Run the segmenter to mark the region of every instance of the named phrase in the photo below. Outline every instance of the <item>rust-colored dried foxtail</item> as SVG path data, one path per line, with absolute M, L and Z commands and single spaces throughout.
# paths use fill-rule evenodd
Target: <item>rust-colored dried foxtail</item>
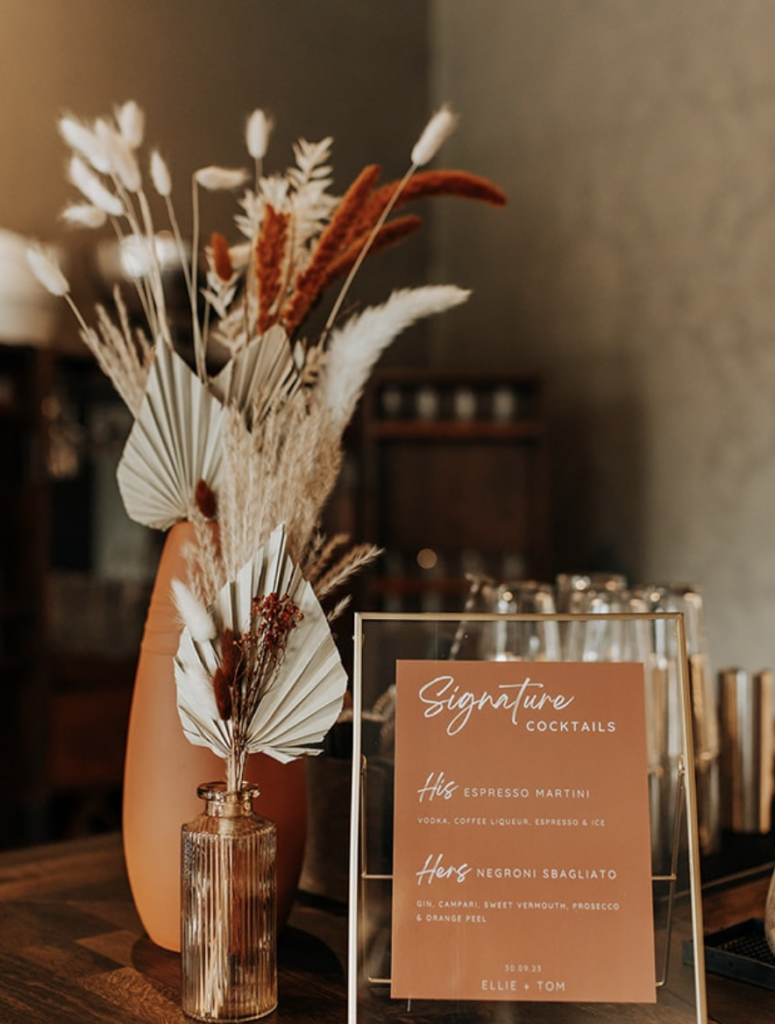
M 288 231 L 289 215 L 274 209 L 271 205 L 267 203 L 255 249 L 255 269 L 259 310 L 258 314 L 257 329 L 259 335 L 264 333 L 278 320 L 278 304 L 281 298 L 282 269 L 286 258 L 286 246 Z
M 216 275 L 221 281 L 226 282 L 230 281 L 234 271 L 228 243 L 225 237 L 216 231 L 211 234 L 211 243 L 212 263 L 213 269 Z
M 289 334 L 302 323 L 324 288 L 329 265 L 351 242 L 354 234 L 361 230 L 360 215 L 379 177 L 380 169 L 378 165 L 368 165 L 361 172 L 348 189 L 328 226 L 321 235 L 308 266 L 297 278 L 294 293 L 283 309 L 282 320 Z
M 399 243 L 421 227 L 421 219 L 413 215 L 407 215 L 386 222 L 374 237 L 369 250 L 370 256 L 374 254 Z M 355 238 L 349 247 L 335 260 L 330 265 L 323 285 L 324 289 L 336 280 L 349 272 L 355 264 L 368 238 L 368 229 L 362 234 Z
M 397 208 L 413 201 L 438 196 L 449 196 L 480 201 L 499 207 L 506 205 L 507 198 L 504 192 L 487 179 L 464 171 L 433 170 L 417 173 L 405 183 L 394 203 Z M 394 181 L 386 184 L 375 190 L 370 199 L 366 215 L 375 222 L 391 199 L 399 183 Z
M 215 701 L 219 716 L 224 721 L 228 721 L 232 715 L 231 682 L 222 666 L 218 666 L 213 677 L 213 686 Z
M 196 484 L 195 493 L 195 502 L 198 509 L 205 519 L 212 520 L 215 518 L 217 511 L 217 500 L 215 494 L 208 484 L 204 479 L 200 479 Z

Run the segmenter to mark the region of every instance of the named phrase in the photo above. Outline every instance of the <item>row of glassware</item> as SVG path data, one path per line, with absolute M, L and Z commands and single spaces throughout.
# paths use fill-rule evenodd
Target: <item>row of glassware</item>
M 403 386 L 388 384 L 381 389 L 379 412 L 382 418 L 388 420 L 404 419 L 427 421 L 450 421 L 467 422 L 477 420 L 491 421 L 497 423 L 508 423 L 523 417 L 529 412 L 527 397 L 518 386 L 505 383 L 497 383 L 490 387 L 458 383 L 453 385 L 441 386 L 427 384 Z
M 702 594 L 696 585 L 648 584 L 629 587 L 625 576 L 616 574 L 558 574 L 555 584 L 531 580 L 498 582 L 483 574 L 467 574 L 470 587 L 464 610 L 509 614 L 627 615 L 641 613 L 683 613 L 687 654 L 700 656 L 708 660 Z M 497 659 L 608 661 L 643 660 L 658 639 L 639 627 L 641 623 L 622 620 L 585 623 L 581 621 L 549 622 L 499 623 L 492 637 L 494 646 L 488 656 Z
M 476 656 L 490 660 L 537 660 L 599 662 L 638 662 L 644 664 L 647 744 L 655 860 L 664 866 L 670 859 L 674 834 L 674 820 L 684 744 L 682 730 L 682 692 L 680 684 L 678 634 L 673 620 L 648 616 L 652 613 L 679 613 L 683 614 L 690 692 L 700 846 L 705 854 L 716 849 L 720 833 L 720 739 L 718 702 L 708 654 L 702 594 L 697 585 L 653 584 L 630 586 L 622 574 L 559 574 L 554 583 L 526 580 L 498 582 L 486 576 L 472 575 L 464 613 L 485 612 L 501 615 L 536 615 L 538 619 L 501 619 L 486 624 L 478 634 L 482 646 Z M 542 617 L 559 613 L 580 616 L 565 620 Z M 452 654 L 465 658 L 464 649 Z

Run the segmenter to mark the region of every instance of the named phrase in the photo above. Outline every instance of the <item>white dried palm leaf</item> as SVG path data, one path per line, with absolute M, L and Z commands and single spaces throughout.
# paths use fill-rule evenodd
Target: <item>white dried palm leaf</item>
M 144 525 L 163 530 L 181 520 L 190 518 L 195 508 L 194 496 L 197 483 L 202 479 L 216 491 L 221 461 L 220 433 L 224 410 L 217 398 L 212 395 L 177 353 L 164 343 L 157 343 L 142 405 L 124 449 L 117 472 L 118 484 L 127 512 L 132 519 Z
M 221 589 L 210 611 L 219 632 L 228 627 L 239 637 L 250 627 L 251 603 L 256 595 L 287 594 L 302 613 L 302 621 L 289 633 L 284 658 L 245 729 L 245 753 L 262 752 L 284 763 L 304 754 L 313 754 L 339 714 L 348 680 L 324 613 L 312 589 L 287 554 L 284 527 L 276 528 L 263 548 Z M 225 759 L 231 755 L 233 724 L 220 719 L 211 680 L 221 661 L 218 641 L 195 642 L 188 627 L 183 630 L 175 662 L 178 708 L 185 735 L 194 744 L 206 746 Z
M 222 370 L 211 382 L 211 389 L 224 406 L 234 405 L 244 414 L 253 408 L 260 419 L 276 397 L 291 395 L 298 388 L 299 380 L 287 334 L 283 328 L 276 324 L 260 337 L 254 339 L 231 359 Z

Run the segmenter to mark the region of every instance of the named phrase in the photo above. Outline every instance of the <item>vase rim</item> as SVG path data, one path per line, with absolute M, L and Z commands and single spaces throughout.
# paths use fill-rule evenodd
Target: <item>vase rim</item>
M 197 788 L 197 794 L 201 799 L 222 804 L 231 804 L 242 803 L 247 799 L 254 800 L 260 795 L 260 787 L 254 783 L 247 781 L 242 782 L 239 791 L 228 790 L 226 781 L 222 780 L 200 784 Z

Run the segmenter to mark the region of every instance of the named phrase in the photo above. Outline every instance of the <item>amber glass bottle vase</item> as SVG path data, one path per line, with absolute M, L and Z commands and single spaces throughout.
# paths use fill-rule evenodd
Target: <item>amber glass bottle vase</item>
M 277 1006 L 275 865 L 276 851 L 276 826 L 254 813 L 252 802 L 258 795 L 257 787 L 245 783 L 239 792 L 228 792 L 224 783 L 210 783 L 198 787 L 198 794 L 205 802 L 204 812 L 181 829 L 181 941 L 182 1009 L 187 1016 L 200 1021 L 231 1022 L 255 1020 L 271 1012 Z

